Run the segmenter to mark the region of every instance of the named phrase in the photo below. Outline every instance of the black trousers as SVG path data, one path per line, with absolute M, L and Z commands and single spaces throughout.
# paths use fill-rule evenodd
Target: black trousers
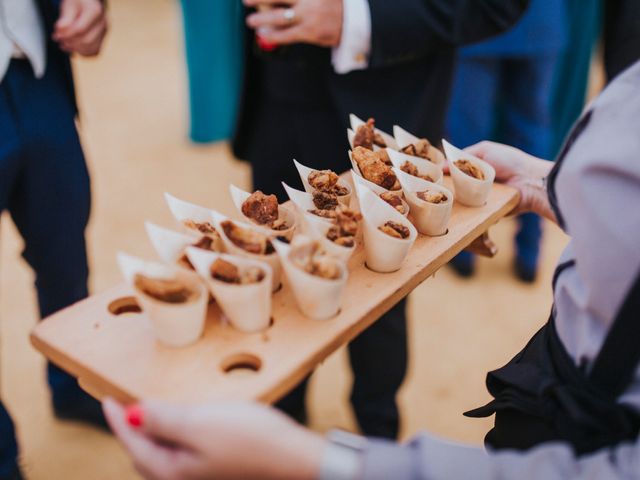
M 349 147 L 346 134 L 347 119 L 342 117 L 328 105 L 298 105 L 268 100 L 257 106 L 256 121 L 251 143 L 248 147 L 248 160 L 253 164 L 253 188 L 276 194 L 281 202 L 287 199 L 280 181 L 302 190 L 302 185 L 292 161 L 295 158 L 305 165 L 315 168 L 329 168 L 340 173 L 349 169 L 350 165 L 347 154 Z M 402 300 L 348 346 L 354 378 L 351 400 L 360 428 L 366 435 L 390 438 L 396 438 L 399 430 L 399 414 L 396 402 L 396 394 L 404 379 L 407 366 L 407 336 L 405 311 L 406 301 Z M 281 409 L 297 418 L 304 415 L 306 385 L 305 381 L 278 404 Z

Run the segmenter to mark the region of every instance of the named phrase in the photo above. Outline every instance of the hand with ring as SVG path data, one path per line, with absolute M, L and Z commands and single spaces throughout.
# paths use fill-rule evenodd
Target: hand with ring
M 343 0 L 243 0 L 246 7 L 253 7 L 258 10 L 247 17 L 247 25 L 256 31 L 265 42 L 278 45 L 283 45 L 297 43 L 306 43 L 326 47 L 337 47 L 340 43 L 342 31 L 343 15 Z

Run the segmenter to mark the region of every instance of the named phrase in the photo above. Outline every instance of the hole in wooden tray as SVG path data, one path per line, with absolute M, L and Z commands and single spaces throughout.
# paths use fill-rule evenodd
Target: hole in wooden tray
M 237 375 L 238 374 L 253 374 L 258 372 L 262 366 L 262 360 L 255 355 L 247 353 L 239 353 L 226 357 L 221 364 L 221 368 L 225 373 Z
M 135 297 L 131 296 L 127 297 L 123 297 L 113 300 L 107 307 L 110 313 L 114 315 L 133 314 L 137 314 L 142 312 L 142 309 L 138 303 Z

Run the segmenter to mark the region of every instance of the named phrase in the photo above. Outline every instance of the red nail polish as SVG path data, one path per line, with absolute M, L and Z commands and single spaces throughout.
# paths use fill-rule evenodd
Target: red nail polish
M 260 36 L 256 34 L 256 42 L 260 49 L 266 52 L 270 52 L 275 50 L 276 48 L 277 50 L 278 45 L 276 44 L 271 43 L 265 40 Z
M 126 409 L 126 419 L 129 425 L 136 428 L 142 426 L 143 422 L 143 412 L 141 408 L 137 405 L 132 405 Z

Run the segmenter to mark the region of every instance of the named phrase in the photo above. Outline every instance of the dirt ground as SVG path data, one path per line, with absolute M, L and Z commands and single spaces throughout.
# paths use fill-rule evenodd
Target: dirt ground
M 193 146 L 186 140 L 186 93 L 178 3 L 168 0 L 110 1 L 113 28 L 103 55 L 97 60 L 75 62 L 82 115 L 82 135 L 93 179 L 93 214 L 88 234 L 92 268 L 91 289 L 98 292 L 121 280 L 114 258 L 118 249 L 144 255 L 150 251 L 142 224 L 145 219 L 171 224 L 162 196 L 164 190 L 223 211 L 232 211 L 227 186 L 231 182 L 248 188 L 249 167 L 232 159 L 227 145 Z M 490 422 L 463 418 L 461 413 L 488 400 L 483 381 L 487 371 L 506 362 L 546 318 L 551 304 L 550 280 L 555 262 L 567 238 L 554 226 L 546 225 L 540 276 L 535 285 L 524 285 L 515 281 L 511 269 L 514 221 L 506 220 L 492 230 L 501 251 L 495 260 L 481 260 L 476 278 L 461 281 L 446 268 L 417 288 L 410 298 L 410 370 L 399 398 L 403 416 L 402 438 L 407 438 L 424 428 L 447 438 L 479 444 Z M 26 473 L 33 480 L 137 479 L 127 457 L 111 436 L 77 425 L 59 422 L 52 418 L 44 377 L 44 359 L 29 346 L 28 333 L 36 321 L 33 275 L 19 257 L 22 243 L 6 215 L 0 233 L 0 307 L 2 342 L 1 357 L 2 397 L 17 422 Z M 355 428 L 348 400 L 351 379 L 344 351 L 339 351 L 324 363 L 313 378 L 310 399 L 311 427 L 321 432 L 333 427 Z

